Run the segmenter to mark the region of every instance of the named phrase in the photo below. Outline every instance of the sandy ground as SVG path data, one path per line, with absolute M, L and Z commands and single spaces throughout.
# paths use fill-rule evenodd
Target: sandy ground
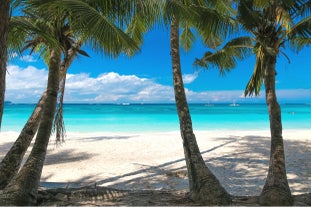
M 72 187 L 89 184 L 93 184 L 121 189 L 155 189 L 188 191 L 188 184 L 181 140 L 179 132 L 139 133 L 128 134 L 120 133 L 67 133 L 66 142 L 60 146 L 55 145 L 52 138 L 49 146 L 41 181 L 42 186 L 49 187 Z M 208 167 L 212 170 L 231 195 L 259 195 L 267 173 L 270 147 L 269 131 L 198 131 L 195 132 L 200 149 Z M 283 134 L 285 142 L 285 146 L 288 181 L 293 194 L 311 193 L 311 130 L 284 130 Z M 18 134 L 11 132 L 1 132 L 0 147 L 0 159 L 4 156 L 16 138 Z

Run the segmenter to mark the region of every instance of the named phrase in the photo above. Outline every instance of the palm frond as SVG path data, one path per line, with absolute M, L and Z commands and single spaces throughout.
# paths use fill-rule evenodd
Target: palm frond
M 253 0 L 253 3 L 254 7 L 259 8 L 264 8 L 268 7 L 271 2 L 270 0 Z
M 116 56 L 122 51 L 128 54 L 132 54 L 139 49 L 139 48 L 135 41 L 130 38 L 131 37 L 117 27 L 115 23 L 110 21 L 104 14 L 99 13 L 96 9 L 91 7 L 87 4 L 81 1 L 69 0 L 64 0 L 59 4 L 62 4 L 67 8 L 70 13 L 71 17 L 71 28 L 76 31 L 86 34 L 88 34 L 88 44 L 97 51 L 101 51 L 105 54 L 109 56 Z
M 181 27 L 183 28 L 181 35 L 180 36 L 180 41 L 183 48 L 187 51 L 191 48 L 195 40 L 195 36 L 191 30 L 191 27 L 189 25 L 185 25 Z
M 289 30 L 288 29 L 287 35 L 289 38 L 290 39 L 297 37 L 306 37 L 306 38 L 311 36 L 311 18 L 310 16 L 306 18 L 305 18 L 298 22 Z
M 255 28 L 257 28 L 260 22 L 260 17 L 259 12 L 255 10 L 254 1 L 252 0 L 240 0 L 238 6 L 238 12 L 237 19 L 241 24 L 241 25 L 244 29 L 248 31 L 253 32 Z M 265 2 L 266 1 L 262 2 L 265 3 Z M 260 3 L 259 1 L 258 4 Z
M 169 0 L 165 0 L 167 1 L 163 1 L 161 5 L 162 7 L 162 13 L 164 21 L 165 24 L 169 25 L 172 19 L 174 18 L 183 19 L 184 21 L 188 21 L 186 20 L 194 18 L 198 15 L 196 9 L 195 9 L 189 5 L 195 5 L 196 3 L 196 1 L 188 2 L 190 1 L 183 1 Z
M 276 18 L 276 24 L 280 24 L 285 30 L 290 30 L 291 26 L 292 25 L 293 25 L 292 17 L 291 16 L 286 9 L 282 7 L 278 7 L 276 13 L 277 13 Z
M 248 37 L 240 37 L 234 39 L 230 41 L 221 49 L 213 53 L 209 51 L 205 53 L 203 57 L 200 59 L 196 59 L 194 63 L 194 65 L 207 68 L 210 66 L 218 68 L 221 74 L 225 74 L 225 72 L 230 71 L 230 69 L 234 68 L 239 60 L 242 60 L 251 55 L 252 51 L 252 39 Z
M 149 29 L 146 24 L 145 24 L 142 16 L 138 15 L 134 15 L 131 19 L 131 21 L 125 32 L 138 44 L 136 45 L 142 45 L 143 41 L 143 34 Z
M 209 47 L 216 47 L 210 43 L 211 39 L 215 38 L 219 40 L 225 39 L 231 35 L 232 33 L 236 32 L 238 28 L 237 26 L 237 22 L 229 15 L 221 13 L 213 8 L 203 7 L 199 7 L 201 8 L 197 8 L 197 11 L 199 16 L 197 19 L 193 19 L 193 24 L 202 38 L 203 43 L 207 45 Z M 214 41 L 214 43 L 218 42 L 220 41 Z
M 108 56 L 116 56 L 122 52 L 129 54 L 133 54 L 134 52 L 139 50 L 139 47 L 135 41 L 127 34 L 118 27 L 124 20 L 115 18 L 123 11 L 121 11 L 115 16 L 111 15 L 114 9 L 113 5 L 113 1 L 104 1 L 100 4 L 98 0 L 93 1 L 81 0 L 42 0 L 42 2 L 35 0 L 31 0 L 29 1 L 37 7 L 40 10 L 49 8 L 49 10 L 58 12 L 61 14 L 66 14 L 67 20 L 69 22 L 71 30 L 75 31 L 75 35 L 82 36 L 93 49 L 98 52 L 103 53 Z M 108 13 L 102 13 L 107 12 L 109 6 L 111 11 Z M 55 14 L 55 13 L 49 14 L 52 18 Z M 116 1 L 121 4 L 123 1 Z M 45 7 L 42 6 L 44 3 Z M 134 11 L 129 11 L 130 13 Z
M 12 16 L 14 17 L 11 17 L 9 26 L 8 45 L 8 52 L 9 54 L 13 54 L 16 53 L 21 54 L 21 51 L 24 44 L 27 39 L 27 34 L 29 33 L 25 30 L 20 30 L 17 21 L 15 21 L 17 17 L 16 16 Z
M 247 84 L 244 94 L 244 96 L 251 96 L 253 95 L 258 96 L 260 92 L 261 87 L 263 82 L 264 72 L 263 64 L 264 60 L 264 49 L 260 45 L 255 47 L 256 58 L 256 62 L 255 64 L 253 73 L 250 79 Z
M 311 1 L 307 0 L 293 0 L 289 1 L 293 4 L 289 5 L 291 6 L 291 15 L 296 18 L 296 17 L 303 18 L 309 17 L 311 13 Z M 283 1 L 288 2 L 288 1 L 283 0 Z
M 51 35 L 50 29 L 47 24 L 37 20 L 38 19 L 33 19 L 26 17 L 15 17 L 11 19 L 10 26 L 10 31 L 12 35 L 17 35 L 13 37 L 12 38 L 11 42 L 13 42 L 13 40 L 17 40 L 16 45 L 17 47 L 17 45 L 21 46 L 19 39 L 25 41 L 26 39 L 30 39 L 31 37 L 38 36 L 47 43 L 48 43 L 50 47 L 57 48 L 61 49 L 62 47 L 59 43 L 59 42 L 55 37 L 52 33 Z M 14 43 L 11 44 L 14 45 Z
M 310 45 L 311 31 L 311 17 L 306 17 L 308 18 L 303 19 L 292 27 L 291 30 L 288 31 L 287 35 L 290 48 L 297 52 L 298 52 L 305 46 L 306 46 Z
M 298 52 L 302 50 L 302 49 L 311 45 L 311 38 L 305 38 L 299 37 L 294 39 L 293 39 L 289 42 L 290 44 L 291 49 L 295 51 L 296 52 Z
M 230 16 L 235 16 L 237 11 L 233 7 L 233 2 L 229 0 L 207 0 L 209 1 L 205 1 L 205 5 L 209 8 L 212 8 L 219 12 L 219 13 Z

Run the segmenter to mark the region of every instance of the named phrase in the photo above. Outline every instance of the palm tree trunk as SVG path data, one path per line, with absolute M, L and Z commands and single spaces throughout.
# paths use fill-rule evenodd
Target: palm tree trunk
M 57 50 L 51 50 L 51 53 L 49 65 L 49 73 L 47 91 L 47 98 L 46 103 L 43 110 L 42 119 L 41 123 L 39 127 L 37 136 L 32 150 L 25 164 L 17 175 L 11 181 L 0 195 L 0 205 L 32 205 L 36 204 L 39 183 L 46 154 L 52 127 L 54 114 L 55 113 L 57 98 L 57 94 L 59 83 L 59 67 L 61 55 L 60 51 L 56 49 Z
M 281 110 L 277 100 L 275 89 L 275 76 L 276 74 L 275 69 L 276 61 L 276 57 L 270 56 L 264 61 L 265 73 L 264 82 L 265 86 L 266 98 L 266 103 L 267 103 L 270 122 L 271 142 L 270 160 L 268 173 L 266 181 L 260 196 L 260 205 L 272 205 L 277 206 L 284 205 L 288 206 L 293 204 L 293 200 L 287 179 L 286 172 L 285 159 L 283 139 L 282 135 L 282 131 Z
M 218 180 L 207 167 L 202 157 L 196 141 L 196 138 L 193 132 L 191 118 L 186 98 L 182 77 L 180 61 L 179 46 L 179 22 L 177 19 L 173 19 L 171 25 L 170 39 L 171 45 L 171 50 L 173 73 L 174 85 L 175 99 L 180 125 L 181 136 L 183 141 L 183 146 L 188 173 L 190 192 L 191 198 L 198 203 L 208 205 L 227 205 L 231 203 L 231 199 L 230 196 L 222 186 Z
M 65 130 L 65 128 L 63 116 L 63 104 L 65 88 L 66 77 L 66 73 L 65 71 L 60 80 L 59 89 L 60 96 L 59 94 L 59 105 L 55 115 L 54 125 L 56 137 L 56 143 L 59 143 L 64 142 Z
M 59 104 L 58 108 L 56 112 L 54 123 L 54 128 L 56 132 L 56 142 L 59 142 L 64 141 L 65 131 L 65 127 L 63 117 L 63 103 L 65 90 L 66 78 L 67 71 L 69 67 L 72 63 L 76 57 L 78 53 L 77 51 L 79 50 L 82 44 L 82 41 L 78 41 L 75 46 L 75 48 L 71 48 L 67 51 L 63 60 L 60 65 L 60 72 L 59 91 L 60 95 L 59 96 Z
M 25 125 L 21 132 L 19 136 L 9 151 L 3 159 L 0 164 L 0 189 L 4 189 L 11 180 L 17 173 L 19 169 L 24 156 L 33 138 L 36 133 L 40 123 L 42 111 L 47 98 L 46 92 L 44 92 L 41 97 L 32 114 Z
M 5 95 L 5 91 L 7 64 L 7 53 L 8 35 L 8 31 L 10 15 L 10 0 L 2 0 L 0 4 L 0 55 L 0 130 L 1 128 L 2 120 L 4 105 Z

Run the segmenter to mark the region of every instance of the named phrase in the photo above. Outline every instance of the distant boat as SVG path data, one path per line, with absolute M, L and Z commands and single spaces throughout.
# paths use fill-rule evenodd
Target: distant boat
M 234 102 L 230 104 L 229 105 L 229 106 L 234 107 L 236 107 L 240 105 Z
M 130 103 L 122 103 L 122 105 L 130 105 Z
M 209 107 L 215 106 L 214 105 L 214 104 L 209 103 L 207 104 L 203 105 Z

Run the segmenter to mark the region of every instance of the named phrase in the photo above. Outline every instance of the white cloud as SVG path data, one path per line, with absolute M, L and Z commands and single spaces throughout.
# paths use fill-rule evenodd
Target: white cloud
M 289 89 L 285 90 L 278 90 L 276 91 L 278 99 L 283 100 L 292 100 L 290 101 L 297 100 L 301 100 L 307 103 L 311 101 L 311 89 L 298 89 L 292 90 Z
M 10 100 L 14 102 L 36 102 L 41 95 L 46 86 L 48 73 L 45 69 L 38 69 L 32 66 L 28 66 L 27 68 L 21 68 L 15 65 L 10 65 L 6 68 L 8 72 L 6 78 L 6 92 L 5 96 L 6 100 Z
M 37 60 L 33 57 L 35 56 L 29 55 L 24 55 L 26 56 L 21 56 L 20 59 L 21 60 L 25 62 L 29 62 L 27 63 L 33 62 L 37 62 Z
M 197 72 L 195 72 L 192 74 L 184 74 L 183 77 L 183 81 L 185 84 L 189 84 L 193 82 L 198 76 L 199 72 L 195 71 Z
M 89 77 L 89 74 L 83 74 L 69 75 L 66 82 L 66 97 L 68 102 L 77 102 L 76 98 L 79 94 L 82 95 L 88 95 L 88 98 L 84 100 L 82 98 L 79 102 L 103 102 L 107 103 L 134 102 L 163 102 L 163 100 L 172 102 L 173 92 L 172 87 L 166 86 L 161 85 L 154 82 L 153 80 L 144 78 L 140 78 L 134 75 L 121 75 L 117 73 L 111 72 L 102 74 L 95 78 Z
M 90 77 L 90 75 L 85 73 L 67 75 L 66 86 L 65 102 L 76 103 L 120 103 L 124 102 L 139 103 L 170 103 L 174 102 L 174 94 L 172 86 L 159 84 L 152 79 L 145 78 L 141 78 L 135 75 L 123 75 L 113 72 L 100 74 L 98 77 Z M 30 66 L 26 68 L 21 68 L 17 66 L 11 65 L 8 69 L 6 92 L 6 100 L 18 103 L 36 103 L 46 87 L 48 72 L 44 69 L 40 69 Z M 189 102 L 196 103 L 238 102 L 236 103 L 247 102 L 264 102 L 264 94 L 256 98 L 247 98 L 241 97 L 243 90 L 206 91 L 200 92 L 193 91 L 186 88 L 187 97 Z M 281 101 L 289 101 L 302 100 L 305 102 L 310 102 L 311 93 L 311 89 L 295 89 L 290 90 L 278 90 L 278 99 Z

